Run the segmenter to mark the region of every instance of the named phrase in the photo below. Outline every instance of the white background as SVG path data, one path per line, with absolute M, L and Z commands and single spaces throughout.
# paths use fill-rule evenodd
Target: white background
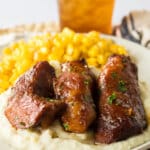
M 4 28 L 13 26 L 19 24 L 33 23 L 42 22 L 57 21 L 58 23 L 57 3 L 57 0 L 0 0 L 0 28 Z M 127 14 L 132 10 L 140 10 L 145 9 L 150 11 L 150 0 L 116 0 L 113 19 L 113 24 L 118 24 L 123 16 Z

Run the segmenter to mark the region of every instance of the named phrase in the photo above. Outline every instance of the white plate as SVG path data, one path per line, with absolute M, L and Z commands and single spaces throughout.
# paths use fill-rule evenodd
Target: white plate
M 149 88 L 150 86 L 150 70 L 149 72 L 150 64 L 150 50 L 147 49 L 139 45 L 129 41 L 122 39 L 110 36 L 105 35 L 101 35 L 105 38 L 108 38 L 113 40 L 117 43 L 125 47 L 129 51 L 130 55 L 136 58 L 138 69 L 139 70 L 138 73 L 139 80 L 144 81 L 148 84 Z M 0 50 L 6 46 L 13 41 L 17 40 L 15 39 L 25 38 L 26 40 L 27 36 L 28 35 L 22 35 L 18 34 L 20 35 L 10 35 L 6 37 L 0 37 Z M 6 150 L 10 150 L 11 148 L 3 142 L 4 141 L 0 139 L 0 149 Z M 145 150 L 149 148 L 150 148 L 150 142 L 149 142 L 143 145 L 135 149 L 138 150 Z

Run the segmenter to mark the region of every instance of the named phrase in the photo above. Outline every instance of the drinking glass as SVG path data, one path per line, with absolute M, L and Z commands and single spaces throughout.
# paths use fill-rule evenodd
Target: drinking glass
M 64 27 L 68 27 L 78 32 L 87 32 L 91 30 L 95 30 L 99 31 L 103 33 L 111 34 L 112 30 L 112 19 L 114 4 L 114 0 L 58 0 L 59 13 L 60 21 L 60 25 L 62 30 Z

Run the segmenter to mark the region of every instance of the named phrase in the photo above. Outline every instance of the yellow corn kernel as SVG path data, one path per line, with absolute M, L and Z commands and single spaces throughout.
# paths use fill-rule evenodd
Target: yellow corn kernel
M 123 47 L 119 46 L 118 47 L 117 51 L 119 54 L 123 54 L 126 55 L 127 53 L 124 49 Z
M 16 81 L 18 75 L 14 72 L 13 71 L 13 75 L 10 77 L 9 81 L 12 85 L 14 82 L 15 81 Z
M 74 31 L 69 29 L 70 28 L 64 28 L 64 29 L 61 34 L 64 36 L 66 36 L 73 37 L 75 33 Z
M 68 45 L 66 50 L 66 54 L 69 55 L 73 55 L 74 50 L 73 45 L 69 44 Z
M 73 61 L 74 60 L 72 56 L 66 55 L 64 55 L 63 60 L 63 62 L 68 61 Z
M 74 49 L 72 56 L 73 60 L 79 60 L 81 55 L 81 51 L 77 49 Z
M 103 40 L 102 40 L 97 43 L 97 44 L 99 48 L 100 48 L 102 53 L 103 53 L 108 50 L 110 49 L 107 49 L 107 42 Z
M 90 48 L 88 52 L 88 56 L 91 57 L 96 57 L 99 53 L 99 48 L 96 46 L 94 46 Z
M 73 38 L 73 41 L 74 45 L 80 45 L 82 41 L 83 37 L 83 35 L 78 33 L 79 34 L 75 34 Z
M 99 65 L 101 65 L 105 64 L 104 56 L 101 54 L 97 56 L 97 61 Z
M 57 47 L 62 47 L 62 44 L 59 39 L 54 39 L 53 41 L 53 45 Z
M 110 51 L 112 52 L 116 52 L 116 51 L 118 47 L 116 44 L 112 44 L 110 47 Z
M 5 48 L 3 51 L 4 54 L 6 55 L 10 55 L 12 52 L 13 51 L 9 48 Z
M 98 65 L 97 59 L 95 58 L 90 58 L 86 59 L 86 60 L 89 66 L 93 66 L 97 67 Z
M 92 39 L 96 39 L 99 40 L 100 38 L 100 33 L 95 31 L 92 31 L 88 33 L 87 36 Z
M 41 49 L 40 50 L 42 54 L 48 54 L 49 50 L 47 47 L 41 47 Z
M 1 88 L 5 89 L 3 90 L 7 89 L 8 85 L 9 87 L 9 82 L 3 81 L 0 82 L 1 84 L 2 82 L 1 87 Z
M 5 85 L 1 87 L 0 88 L 0 93 L 7 89 L 10 86 L 14 83 L 17 78 L 36 63 L 43 60 L 51 61 L 52 60 L 56 60 L 60 62 L 70 61 L 77 60 L 84 58 L 86 59 L 88 64 L 92 66 L 99 67 L 99 68 L 106 63 L 108 57 L 114 53 L 126 55 L 128 53 L 127 52 L 124 47 L 118 45 L 114 43 L 110 40 L 107 40 L 100 37 L 99 33 L 94 31 L 86 34 L 79 33 L 75 33 L 75 32 L 67 28 L 65 28 L 62 32 L 54 34 L 49 34 L 49 33 L 41 35 L 36 36 L 32 38 L 28 41 L 19 41 L 11 45 L 7 48 L 4 49 L 3 54 L 1 57 L 0 62 L 0 85 Z
M 54 60 L 58 60 L 57 59 L 56 55 L 52 54 L 51 53 L 48 57 L 48 61 Z
M 62 48 L 53 47 L 50 54 L 48 55 L 52 54 L 57 57 L 57 56 L 60 57 L 64 55 L 64 49 L 63 48 L 61 49 Z
M 93 43 L 93 42 L 90 38 L 86 37 L 85 37 L 83 38 L 82 39 L 82 44 L 87 48 L 89 48 Z

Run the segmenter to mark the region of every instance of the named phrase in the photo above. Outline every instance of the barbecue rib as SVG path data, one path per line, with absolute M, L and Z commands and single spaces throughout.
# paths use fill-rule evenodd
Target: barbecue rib
M 64 128 L 67 131 L 80 133 L 85 132 L 92 123 L 96 117 L 95 106 L 93 102 L 92 94 L 93 84 L 94 82 L 93 77 L 89 69 L 85 63 L 81 61 L 75 61 L 71 62 L 63 63 L 62 68 L 62 72 L 61 74 L 58 78 L 55 84 L 55 89 L 56 95 L 58 99 L 60 98 L 66 102 L 67 108 L 61 118 Z
M 109 59 L 106 65 L 102 68 L 101 73 L 98 80 L 100 91 L 99 107 L 99 111 L 96 128 L 95 133 L 95 143 L 111 143 L 116 141 L 125 139 L 131 136 L 141 133 L 146 126 L 146 122 L 144 109 L 142 103 L 140 96 L 140 92 L 138 84 L 137 69 L 135 65 L 131 62 L 130 58 L 125 56 L 119 55 L 114 55 L 109 58 Z
M 38 63 L 24 74 L 20 77 L 12 89 L 12 94 L 9 98 L 8 101 L 8 105 L 5 111 L 5 114 L 12 126 L 16 128 L 28 128 L 33 127 L 41 123 L 41 122 L 45 122 L 47 125 L 51 124 L 55 117 L 61 110 L 65 108 L 66 104 L 62 101 L 51 99 L 55 97 L 54 96 L 53 84 L 53 80 L 55 77 L 55 73 L 53 67 L 48 64 L 48 62 L 44 61 Z

